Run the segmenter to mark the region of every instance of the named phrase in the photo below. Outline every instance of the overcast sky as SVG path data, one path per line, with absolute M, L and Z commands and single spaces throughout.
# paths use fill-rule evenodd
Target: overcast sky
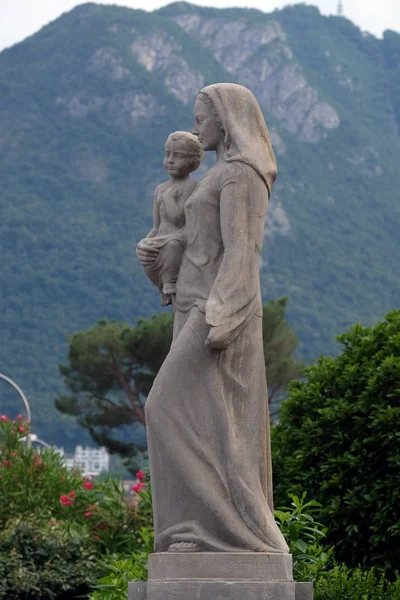
M 76 0 L 0 0 L 0 49 L 14 44 L 37 31 L 44 25 L 58 17 L 62 13 L 70 10 L 75 6 L 84 3 Z M 363 29 L 376 35 L 380 36 L 385 29 L 391 29 L 400 32 L 400 0 L 343 0 L 345 15 Z M 255 8 L 268 12 L 292 3 L 286 0 L 199 0 L 192 3 L 201 5 L 219 7 L 228 7 L 237 6 Z M 98 0 L 98 3 L 107 4 L 117 4 L 134 8 L 152 10 L 169 3 L 168 1 L 152 0 Z M 324 14 L 336 13 L 338 0 L 316 0 L 306 3 L 317 5 Z

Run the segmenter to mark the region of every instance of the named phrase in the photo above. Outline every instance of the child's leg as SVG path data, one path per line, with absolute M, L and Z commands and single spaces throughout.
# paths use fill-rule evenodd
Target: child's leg
M 164 247 L 161 249 L 163 264 L 161 279 L 163 286 L 162 290 L 164 295 L 171 295 L 176 293 L 176 282 L 183 252 L 183 244 L 178 240 L 174 239 L 166 243 Z

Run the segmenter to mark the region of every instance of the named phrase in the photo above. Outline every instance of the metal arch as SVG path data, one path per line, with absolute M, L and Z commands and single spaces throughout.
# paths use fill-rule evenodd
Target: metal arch
M 37 437 L 37 435 L 35 434 L 31 434 L 30 436 L 31 440 L 31 443 L 37 443 L 45 447 L 46 448 L 52 448 L 52 446 L 46 442 Z
M 17 391 L 21 398 L 25 406 L 27 414 L 27 418 L 30 423 L 31 421 L 31 412 L 29 404 L 27 399 L 20 387 L 11 379 L 5 375 L 1 373 L 0 374 L 0 379 L 4 380 L 8 383 Z
M 31 423 L 31 412 L 29 404 L 27 399 L 20 387 L 11 379 L 4 374 L 0 373 L 0 378 L 8 383 L 17 391 L 25 406 L 29 423 Z M 31 434 L 28 434 L 26 438 L 27 447 L 31 447 Z

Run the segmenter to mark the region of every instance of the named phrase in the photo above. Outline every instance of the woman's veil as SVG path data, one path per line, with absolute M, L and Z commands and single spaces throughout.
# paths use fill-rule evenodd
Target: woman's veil
M 236 161 L 242 162 L 252 167 L 262 178 L 270 191 L 277 174 L 277 168 L 275 156 L 273 152 L 267 127 L 262 113 L 258 103 L 251 91 L 241 85 L 229 83 L 216 83 L 201 89 L 200 94 L 204 94 L 210 99 L 217 114 L 225 134 L 225 151 L 224 158 L 227 162 Z

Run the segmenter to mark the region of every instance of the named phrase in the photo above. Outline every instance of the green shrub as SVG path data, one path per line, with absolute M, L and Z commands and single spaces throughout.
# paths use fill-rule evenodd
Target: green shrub
M 0 531 L 0 600 L 61 600 L 74 597 L 78 593 L 87 592 L 101 572 L 95 562 L 95 542 L 89 532 L 81 528 L 63 523 L 38 524 L 36 520 L 24 517 L 8 521 L 7 526 Z
M 398 578 L 393 582 L 387 581 L 384 577 L 380 577 L 372 570 L 368 570 L 364 571 L 358 568 L 353 570 L 350 570 L 344 566 L 337 566 L 332 572 L 321 575 L 317 581 L 314 588 L 315 592 L 314 597 L 315 600 L 400 600 L 400 579 Z
M 146 475 L 140 470 L 134 496 L 127 497 L 122 484 L 107 476 L 101 481 L 84 478 L 78 471 L 70 472 L 64 467 L 61 457 L 51 449 L 41 451 L 27 446 L 24 440 L 30 429 L 29 424 L 20 416 L 12 420 L 3 415 L 0 420 L 0 599 L 37 600 L 63 600 L 85 591 L 101 576 L 107 573 L 101 559 L 111 553 L 138 553 L 137 570 L 143 572 L 143 554 L 147 554 L 153 538 L 150 487 L 145 481 Z
M 282 405 L 279 424 L 272 430 L 276 503 L 284 503 L 288 491 L 300 495 L 304 490 L 322 505 L 318 518 L 328 529 L 328 544 L 334 544 L 336 558 L 351 567 L 373 566 L 391 573 L 400 568 L 400 476 L 400 309 L 387 314 L 386 320 L 373 327 L 354 326 L 350 331 L 337 339 L 345 346 L 342 354 L 336 358 L 322 357 L 305 372 L 309 380 L 291 384 L 288 398 Z
M 114 556 L 104 561 L 102 567 L 106 570 L 107 574 L 99 580 L 95 586 L 96 590 L 89 596 L 90 600 L 126 600 L 128 596 L 128 583 L 141 578 L 139 562 L 133 554 L 130 558 Z
M 326 547 L 320 542 L 325 538 L 326 528 L 314 520 L 313 513 L 319 511 L 321 505 L 315 501 L 305 502 L 306 492 L 300 498 L 295 495 L 289 495 L 292 501 L 290 507 L 285 507 L 275 510 L 275 518 L 289 546 L 293 559 L 293 573 L 295 581 L 314 581 L 319 574 L 329 569 L 333 548 Z
M 140 551 L 122 555 L 112 555 L 102 559 L 99 565 L 105 574 L 94 586 L 95 590 L 90 596 L 90 600 L 126 600 L 128 596 L 128 585 L 130 581 L 147 581 L 148 567 L 148 554 L 153 552 L 154 536 L 153 531 L 145 528 L 140 531 L 142 546 Z
M 47 449 L 40 452 L 34 447 L 29 448 L 23 441 L 30 429 L 29 423 L 22 419 L 20 415 L 14 420 L 9 419 L 3 415 L 0 420 L 0 520 L 4 521 L 24 515 L 35 515 L 44 520 L 54 519 L 83 520 L 83 508 L 91 497 L 90 488 L 92 484 L 86 483 L 79 472 L 70 472 L 63 465 L 61 456 L 51 449 Z

